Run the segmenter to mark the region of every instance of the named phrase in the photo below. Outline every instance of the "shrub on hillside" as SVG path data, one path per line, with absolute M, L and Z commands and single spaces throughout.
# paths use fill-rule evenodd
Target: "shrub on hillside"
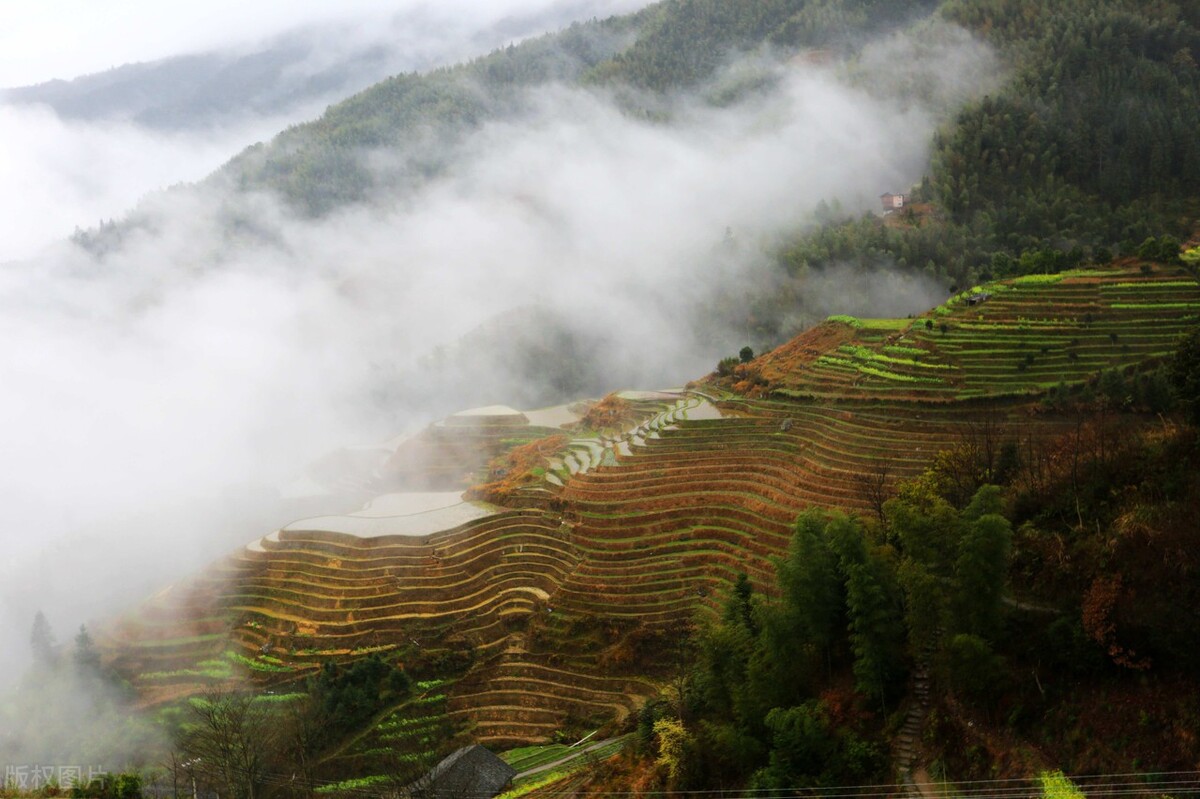
M 105 775 L 84 785 L 73 786 L 70 792 L 71 799 L 139 799 L 143 796 L 141 776 L 135 773 L 122 773 Z
M 1153 237 L 1146 238 L 1138 248 L 1137 253 L 1138 257 L 1144 260 L 1167 264 L 1177 264 L 1180 260 L 1180 242 L 1173 237 L 1164 235 L 1157 238 Z
M 1196 327 L 1182 339 L 1168 369 L 1168 376 L 1176 397 L 1192 424 L 1200 426 L 1200 327 Z

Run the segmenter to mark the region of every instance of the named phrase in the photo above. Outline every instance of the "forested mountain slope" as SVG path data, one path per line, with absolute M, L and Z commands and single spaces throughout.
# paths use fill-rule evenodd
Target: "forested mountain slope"
M 374 485 L 380 510 L 292 523 L 153 601 L 109 631 L 104 645 L 147 702 L 159 704 L 246 676 L 263 688 L 292 691 L 330 662 L 350 664 L 371 656 L 404 668 L 423 687 L 375 704 L 376 720 L 348 749 L 314 750 L 326 779 L 388 778 L 383 741 L 415 756 L 423 740 L 447 750 L 466 740 L 504 747 L 632 729 L 638 712 L 648 726 L 679 713 L 689 742 L 668 782 L 672 786 L 787 785 L 793 779 L 868 780 L 886 777 L 892 712 L 905 698 L 908 675 L 937 665 L 937 685 L 954 699 L 940 725 L 992 722 L 999 706 L 1021 717 L 1006 754 L 1031 767 L 1063 762 L 1073 768 L 1118 767 L 1116 753 L 1066 746 L 1056 717 L 1040 723 L 1026 704 L 1065 714 L 1071 685 L 1123 691 L 1122 669 L 1153 669 L 1148 690 L 1163 690 L 1194 669 L 1184 617 L 1157 620 L 1135 609 L 1183 588 L 1186 574 L 1122 577 L 1089 549 L 1102 543 L 1086 524 L 1061 544 L 1095 570 L 1048 579 L 1046 558 L 1060 510 L 1105 524 L 1125 524 L 1095 495 L 1134 450 L 1185 447 L 1184 439 L 1154 433 L 1173 402 L 1165 372 L 1150 367 L 1171 362 L 1179 335 L 1196 324 L 1200 286 L 1182 267 L 1130 262 L 1120 266 L 988 284 L 914 320 L 839 320 L 684 392 L 611 396 L 564 429 L 500 408 L 449 418 L 399 449 Z M 446 485 L 435 453 L 450 452 L 465 466 L 472 447 L 503 453 L 475 475 L 475 518 L 408 529 L 420 515 L 387 516 L 410 485 Z M 1025 644 L 1053 639 L 1079 653 L 1072 684 L 1048 666 L 1033 665 L 1042 698 L 1008 692 L 1009 670 L 1035 656 Z M 818 770 L 773 754 L 803 745 L 786 738 L 776 706 L 831 740 Z M 960 776 L 977 774 L 987 761 L 943 737 L 934 742 Z M 1147 738 L 1146 747 L 1163 746 L 1145 765 L 1174 769 L 1193 752 L 1185 743 Z M 1142 531 L 1152 552 L 1183 545 L 1176 537 L 1154 543 L 1149 516 Z M 438 730 L 432 738 L 391 735 L 412 726 Z M 1163 501 L 1186 501 L 1187 487 L 1175 483 Z M 864 522 L 823 514 L 832 507 L 855 511 Z M 1004 513 L 1031 520 L 1015 533 Z M 819 605 L 804 599 L 813 590 L 827 593 Z M 698 618 L 704 626 L 691 640 L 688 623 Z M 1006 574 L 1011 551 L 1019 573 Z
M 861 220 L 828 227 L 816 236 L 800 238 L 781 260 L 790 271 L 848 261 L 861 263 L 887 256 L 903 267 L 947 274 L 961 287 L 984 277 L 1011 274 L 1030 268 L 1016 263 L 1023 254 L 1054 250 L 1075 260 L 1090 256 L 1104 260 L 1116 251 L 1131 254 L 1149 236 L 1167 234 L 1187 238 L 1196 214 L 1195 184 L 1200 172 L 1200 145 L 1194 133 L 1200 120 L 1200 74 L 1194 58 L 1200 50 L 1200 35 L 1194 3 L 1139 4 L 1115 1 L 1049 3 L 997 0 L 959 0 L 942 4 L 938 13 L 994 43 L 1013 66 L 1012 76 L 1002 89 L 967 107 L 938 135 L 929 175 L 911 199 L 932 203 L 932 214 L 915 216 L 911 225 L 886 228 Z
M 738 53 L 755 52 L 786 56 L 804 48 L 832 47 L 849 54 L 868 37 L 892 29 L 932 8 L 932 2 L 892 3 L 867 0 L 739 2 L 725 3 L 708 0 L 666 0 L 631 16 L 576 24 L 562 32 L 512 46 L 458 67 L 395 76 L 329 109 L 319 120 L 292 128 L 267 145 L 242 154 L 223 171 L 242 189 L 274 188 L 306 213 L 323 214 L 343 205 L 406 190 L 442 170 L 454 155 L 446 149 L 486 122 L 512 117 L 529 109 L 530 91 L 551 83 L 582 85 L 618 92 L 633 114 L 665 115 L 681 91 L 695 90 Z M 401 165 L 381 170 L 371 152 L 399 151 Z
M 527 10 L 491 8 L 473 11 L 454 7 L 431 9 L 418 2 L 390 10 L 381 7 L 364 16 L 351 10 L 346 17 L 287 29 L 261 41 L 232 40 L 222 47 L 143 62 L 125 64 L 100 72 L 26 86 L 0 88 L 0 102 L 22 105 L 46 105 L 64 120 L 127 122 L 156 131 L 173 132 L 225 127 L 251 116 L 295 118 L 297 113 L 311 114 L 399 72 L 421 72 L 450 64 L 479 51 L 558 29 L 573 20 L 587 18 L 606 5 L 586 0 L 572 0 Z M 254 33 L 238 31 L 235 36 L 249 36 Z
M 1195 620 L 1197 331 L 1197 10 L 1191 2 L 975 0 L 917 3 L 668 0 L 629 17 L 587 23 L 447 70 L 392 78 L 233 160 L 209 185 L 278 192 L 298 213 L 317 221 L 365 204 L 404 204 L 412 188 L 448 172 L 468 132 L 527 110 L 529 87 L 563 82 L 614 97 L 622 115 L 666 126 L 685 104 L 711 107 L 756 92 L 765 73 L 722 69 L 736 53 L 833 63 L 876 92 L 890 85 L 858 61 L 865 37 L 902 26 L 925 32 L 947 20 L 992 43 L 1003 62 L 995 89 L 941 121 L 926 174 L 900 213 L 847 213 L 837 202 L 819 204 L 813 220 L 743 250 L 731 230 L 718 252 L 768 254 L 778 272 L 765 291 L 729 292 L 712 314 L 735 316 L 754 344 L 681 390 L 625 392 L 549 410 L 491 406 L 449 416 L 391 448 L 379 470 L 342 476 L 375 498 L 360 510 L 292 522 L 155 597 L 103 630 L 104 659 L 189 749 L 188 697 L 215 690 L 207 709 L 246 688 L 271 696 L 257 721 L 289 732 L 251 788 L 345 794 L 405 784 L 441 754 L 471 740 L 502 748 L 627 734 L 627 758 L 568 785 L 587 792 L 791 791 L 859 784 L 912 793 L 913 765 L 945 781 L 1020 778 L 1055 767 L 1104 775 L 1192 770 L 1198 760 Z M 881 274 L 933 281 L 946 301 L 908 318 L 834 317 L 793 337 L 803 294 L 829 273 L 861 287 Z M 580 292 L 581 316 L 613 298 Z M 224 794 L 240 789 L 212 771 L 203 777 Z
M 765 243 L 785 274 L 797 279 L 742 313 L 741 325 L 758 344 L 773 344 L 786 334 L 787 307 L 803 296 L 805 270 L 847 265 L 865 269 L 883 264 L 931 275 L 957 286 L 1036 269 L 1035 257 L 1102 261 L 1114 254 L 1133 254 L 1148 236 L 1188 237 L 1196 206 L 1190 192 L 1200 173 L 1196 128 L 1200 74 L 1193 57 L 1200 39 L 1192 10 L 1169 2 L 1150 9 L 1115 1 L 1077 4 L 958 2 L 942 4 L 935 13 L 994 44 L 1010 69 L 1001 88 L 966 107 L 937 134 L 927 178 L 911 194 L 914 212 L 898 224 L 880 225 L 875 217 L 850 218 L 836 208 L 818 220 L 820 230 L 800 230 L 790 241 Z M 756 83 L 705 88 L 705 81 L 736 52 L 757 51 L 782 56 L 824 47 L 837 58 L 852 56 L 867 38 L 930 12 L 932 4 L 836 2 L 708 3 L 696 1 L 659 3 L 632 17 L 588 23 L 448 70 L 395 77 L 235 160 L 223 173 L 244 188 L 272 187 L 308 213 L 321 214 L 343 205 L 405 192 L 453 163 L 455 142 L 487 121 L 527 112 L 530 87 L 563 81 L 615 91 L 629 113 L 668 118 L 679 91 L 698 91 L 706 102 L 729 102 L 725 93 L 754 91 Z M 862 80 L 887 86 L 887 81 L 869 71 Z

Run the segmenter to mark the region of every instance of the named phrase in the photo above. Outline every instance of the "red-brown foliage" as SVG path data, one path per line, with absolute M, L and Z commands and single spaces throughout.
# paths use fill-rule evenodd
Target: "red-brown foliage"
M 565 447 L 570 439 L 564 434 L 554 434 L 520 446 L 515 447 L 503 455 L 493 460 L 489 470 L 496 479 L 483 484 L 472 486 L 465 495 L 469 498 L 502 504 L 513 492 L 538 480 L 537 476 L 532 473 L 534 469 L 545 466 L 547 458 Z
M 623 399 L 614 393 L 607 396 L 592 406 L 574 426 L 579 429 L 584 429 L 598 431 L 627 428 L 636 423 L 638 418 L 638 412 L 632 403 Z
M 1104 647 L 1110 657 L 1117 665 L 1136 670 L 1147 670 L 1152 665 L 1149 659 L 1139 659 L 1134 650 L 1125 647 L 1117 641 L 1114 611 L 1123 593 L 1123 577 L 1118 573 L 1110 576 L 1104 575 L 1098 576 L 1084 595 L 1082 606 L 1082 622 L 1085 630 L 1091 638 Z

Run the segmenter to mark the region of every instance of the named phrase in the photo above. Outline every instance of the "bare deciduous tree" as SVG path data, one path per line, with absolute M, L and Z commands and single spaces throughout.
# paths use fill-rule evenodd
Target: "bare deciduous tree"
M 262 705 L 256 705 L 252 694 L 212 690 L 191 702 L 192 726 L 180 744 L 184 758 L 205 781 L 215 787 L 222 796 L 238 799 L 257 799 L 261 794 L 269 769 L 269 761 L 275 749 L 278 725 L 272 723 Z
M 890 498 L 892 491 L 890 478 L 891 466 L 885 462 L 880 462 L 868 471 L 855 475 L 855 481 L 858 485 L 861 496 L 867 501 L 881 523 L 885 521 L 883 504 Z

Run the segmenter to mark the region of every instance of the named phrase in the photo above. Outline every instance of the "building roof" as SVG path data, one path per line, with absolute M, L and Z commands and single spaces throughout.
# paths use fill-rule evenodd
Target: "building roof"
M 476 744 L 459 749 L 445 758 L 423 777 L 408 787 L 407 793 L 415 799 L 490 799 L 502 791 L 516 774 L 516 770 L 484 747 Z

